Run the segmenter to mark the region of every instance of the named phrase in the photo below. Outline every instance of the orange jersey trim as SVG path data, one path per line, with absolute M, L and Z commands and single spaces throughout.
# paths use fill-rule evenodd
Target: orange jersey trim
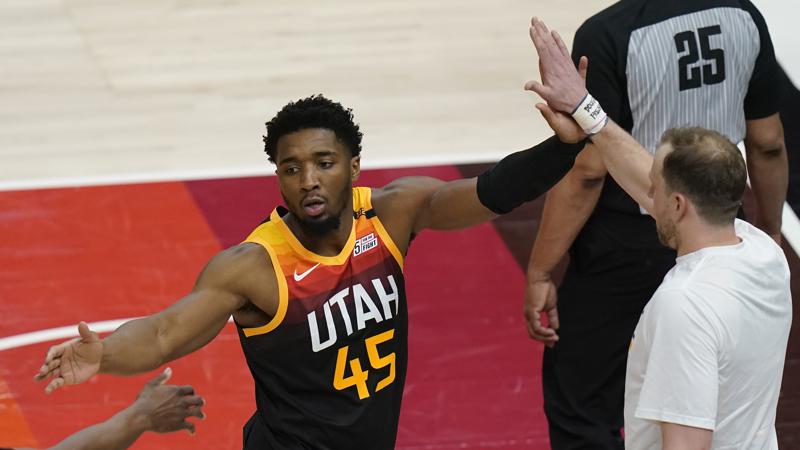
M 276 254 L 269 244 L 262 238 L 258 236 L 250 236 L 246 242 L 251 242 L 259 244 L 265 248 L 268 253 L 273 266 L 278 285 L 279 297 L 278 307 L 275 315 L 268 323 L 260 327 L 246 328 L 242 328 L 243 333 L 248 337 L 269 333 L 278 327 L 282 322 L 285 317 L 288 307 L 288 289 L 285 277 Z
M 319 255 L 305 248 L 297 239 L 282 219 L 275 208 L 270 216 L 270 222 L 275 223 L 278 229 L 291 248 L 299 255 L 305 259 L 320 263 L 324 265 L 340 265 L 345 263 L 352 252 L 355 244 L 356 230 L 356 226 L 355 221 L 353 221 L 348 239 L 345 245 L 339 254 L 334 256 L 327 256 Z
M 404 269 L 404 259 L 403 255 L 385 228 L 377 215 L 370 220 L 370 221 L 383 242 L 400 267 L 401 271 Z M 363 198 L 366 210 L 368 210 L 373 208 L 371 201 L 372 190 L 369 188 L 353 188 L 356 189 L 363 190 Z

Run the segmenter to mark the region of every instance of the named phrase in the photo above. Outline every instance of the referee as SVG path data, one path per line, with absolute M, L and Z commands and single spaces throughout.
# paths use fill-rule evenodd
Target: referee
M 549 192 L 528 267 L 525 308 L 530 336 L 546 344 L 543 363 L 543 393 L 553 449 L 622 449 L 623 399 L 627 352 L 633 330 L 646 303 L 675 262 L 675 252 L 659 244 L 654 220 L 610 178 L 597 150 L 588 144 L 567 176 Z M 587 20 L 576 33 L 572 57 L 588 56 L 587 88 L 603 106 L 609 117 L 629 132 L 651 153 L 667 128 L 690 125 L 715 130 L 735 142 L 744 141 L 750 177 L 759 212 L 753 221 L 775 240 L 780 241 L 781 213 L 787 187 L 787 160 L 778 108 L 780 89 L 779 71 L 764 18 L 748 0 L 623 0 Z M 570 263 L 557 292 L 550 275 L 569 248 Z M 549 320 L 540 321 L 543 312 Z

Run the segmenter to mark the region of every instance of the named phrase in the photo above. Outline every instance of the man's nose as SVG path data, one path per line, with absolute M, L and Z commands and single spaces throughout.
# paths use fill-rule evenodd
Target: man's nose
M 313 169 L 307 169 L 302 172 L 301 183 L 301 188 L 306 191 L 310 191 L 314 189 L 319 187 L 319 183 L 317 171 Z

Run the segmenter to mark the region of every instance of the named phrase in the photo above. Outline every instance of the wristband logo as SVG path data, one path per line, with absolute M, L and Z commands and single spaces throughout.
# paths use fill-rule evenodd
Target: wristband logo
M 602 111 L 602 109 L 596 99 L 592 98 L 583 108 L 589 115 L 592 119 L 596 119 Z

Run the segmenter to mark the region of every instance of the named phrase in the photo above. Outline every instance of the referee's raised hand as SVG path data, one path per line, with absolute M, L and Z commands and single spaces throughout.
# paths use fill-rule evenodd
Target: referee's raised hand
M 531 21 L 529 33 L 539 57 L 539 66 L 541 82 L 533 80 L 525 83 L 525 89 L 535 92 L 545 100 L 552 109 L 564 113 L 571 114 L 588 93 L 585 86 L 585 73 L 588 62 L 585 57 L 581 57 L 578 69 L 574 65 L 568 49 L 559 35 L 556 31 L 550 31 L 542 21 L 535 17 Z

